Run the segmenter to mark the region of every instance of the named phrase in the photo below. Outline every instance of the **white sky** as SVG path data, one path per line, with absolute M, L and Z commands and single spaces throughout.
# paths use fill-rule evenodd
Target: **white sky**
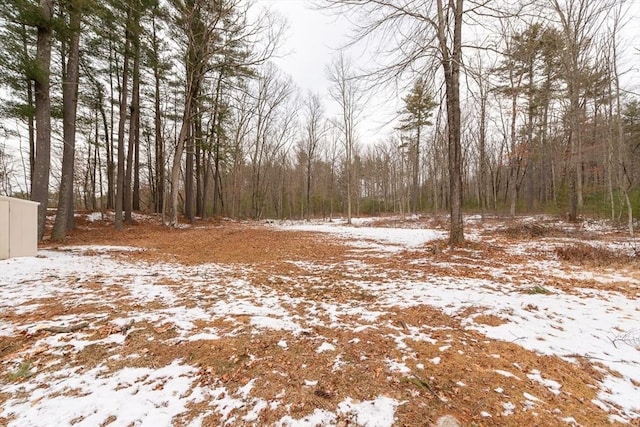
M 326 68 L 340 47 L 348 41 L 351 29 L 350 24 L 345 18 L 336 17 L 328 11 L 314 8 L 311 0 L 256 0 L 258 4 L 278 13 L 287 19 L 289 28 L 284 41 L 282 51 L 284 56 L 274 61 L 283 71 L 291 76 L 304 95 L 308 91 L 316 92 L 323 98 L 328 115 L 334 116 L 340 113 L 339 108 L 328 94 L 330 84 L 326 75 Z M 629 7 L 621 44 L 621 59 L 619 64 L 624 88 L 640 95 L 640 0 L 627 1 Z M 388 123 L 402 107 L 400 96 L 387 94 L 375 95 L 365 108 L 363 119 L 356 129 L 360 143 L 368 144 L 386 138 L 393 131 L 394 123 Z M 355 64 L 362 67 L 367 64 Z
M 330 84 L 326 70 L 332 59 L 349 40 L 350 24 L 345 18 L 337 17 L 325 10 L 314 8 L 312 2 L 307 0 L 257 0 L 257 4 L 268 8 L 286 18 L 289 26 L 283 45 L 283 56 L 274 61 L 283 71 L 291 76 L 304 95 L 309 91 L 318 93 L 324 101 L 325 110 L 330 117 L 340 114 L 339 108 L 329 95 Z M 366 104 L 362 120 L 356 130 L 359 142 L 366 144 L 378 141 L 393 130 L 393 124 L 386 124 L 389 120 L 400 108 L 399 99 L 380 99 L 379 95 L 374 101 Z

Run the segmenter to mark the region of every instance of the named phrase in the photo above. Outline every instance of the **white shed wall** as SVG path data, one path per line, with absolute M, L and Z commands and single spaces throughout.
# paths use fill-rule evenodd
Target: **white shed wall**
M 38 203 L 25 200 L 0 196 L 0 259 L 25 256 L 33 256 L 37 255 L 37 213 Z

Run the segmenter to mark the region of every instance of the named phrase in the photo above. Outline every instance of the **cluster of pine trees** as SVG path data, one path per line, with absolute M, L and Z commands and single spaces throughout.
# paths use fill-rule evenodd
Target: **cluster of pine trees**
M 380 61 L 366 70 L 356 69 L 342 51 L 323 71 L 333 86 L 329 94 L 304 94 L 271 62 L 285 36 L 286 23 L 268 10 L 244 0 L 5 0 L 0 7 L 0 83 L 3 87 L 1 110 L 5 140 L 28 141 L 25 188 L 21 192 L 39 203 L 39 237 L 43 237 L 47 207 L 56 206 L 57 214 L 51 238 L 62 239 L 72 226 L 75 209 L 114 209 L 116 229 L 132 221 L 132 211 L 160 212 L 167 225 L 176 225 L 181 213 L 189 221 L 206 216 L 307 218 L 321 216 L 450 211 L 452 244 L 463 241 L 461 209 L 518 212 L 549 211 L 566 213 L 571 220 L 586 211 L 628 222 L 632 232 L 634 207 L 640 205 L 640 104 L 632 88 L 622 88 L 621 76 L 638 71 L 627 63 L 621 71 L 620 57 L 638 59 L 638 52 L 621 52 L 624 2 L 612 0 L 554 0 L 501 7 L 468 1 L 326 0 L 323 6 L 338 13 L 349 13 L 359 24 L 353 42 L 378 43 Z M 394 132 L 369 142 L 358 137 L 367 91 L 392 82 L 408 87 Z M 0 150 L 0 192 L 11 193 L 19 168 L 4 150 Z M 463 29 L 480 29 L 483 41 L 465 40 Z M 332 118 L 327 112 L 327 101 L 339 106 L 340 115 Z

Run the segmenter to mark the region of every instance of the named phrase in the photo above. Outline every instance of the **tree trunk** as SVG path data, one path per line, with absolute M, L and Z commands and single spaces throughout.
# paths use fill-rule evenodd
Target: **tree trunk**
M 418 209 L 419 193 L 419 179 L 420 157 L 420 148 L 421 126 L 417 125 L 416 138 L 413 167 L 412 197 L 412 213 L 416 214 Z
M 28 119 L 29 156 L 29 174 L 30 182 L 33 182 L 33 175 L 35 167 L 36 143 L 36 137 L 35 133 L 36 131 L 34 115 L 30 113 Z M 29 58 L 29 45 L 30 43 L 27 37 L 27 26 L 23 24 L 21 25 L 22 47 L 22 54 L 25 58 Z M 30 109 L 34 108 L 34 82 L 28 78 L 26 79 L 27 93 L 27 104 Z
M 125 33 L 125 41 L 124 60 L 122 78 L 122 84 L 120 94 L 119 116 L 118 137 L 118 158 L 116 184 L 115 219 L 115 229 L 119 230 L 123 228 L 123 205 L 125 198 L 125 148 L 124 143 L 127 114 L 129 62 L 131 39 L 132 35 L 130 30 L 131 22 L 131 7 L 127 12 L 127 17 Z
M 36 63 L 39 70 L 34 86 L 35 94 L 36 149 L 36 153 L 34 163 L 31 196 L 31 200 L 40 203 L 38 209 L 38 237 L 41 241 L 44 235 L 48 204 L 49 176 L 50 168 L 51 124 L 50 77 L 50 70 L 52 43 L 52 34 L 51 21 L 55 4 L 55 0 L 41 0 L 40 5 L 42 12 L 42 20 L 37 29 Z
M 64 146 L 63 150 L 62 173 L 56 217 L 52 233 L 52 240 L 60 240 L 65 238 L 71 221 L 72 224 L 74 211 L 73 204 L 73 185 L 75 156 L 76 120 L 78 99 L 79 67 L 80 51 L 79 53 L 81 13 L 72 2 L 69 7 L 71 39 L 70 37 L 68 58 L 65 76 L 62 87 L 63 97 L 63 136 Z
M 462 162 L 461 129 L 460 92 L 459 84 L 462 46 L 462 32 L 463 0 L 455 0 L 455 5 L 450 1 L 449 7 L 453 8 L 454 19 L 453 42 L 450 53 L 447 41 L 447 18 L 444 13 L 442 0 L 438 0 L 437 4 L 438 12 L 438 37 L 442 59 L 442 64 L 445 78 L 448 134 L 448 160 L 449 172 L 450 228 L 449 243 L 452 247 L 462 244 L 464 240 L 462 209 L 463 194 L 462 189 Z
M 178 227 L 178 208 L 179 180 L 182 157 L 189 134 L 192 120 L 192 112 L 198 90 L 199 82 L 196 82 L 195 71 L 192 70 L 188 72 L 187 89 L 185 93 L 185 103 L 181 128 L 179 134 L 171 171 L 171 179 L 170 194 L 168 210 L 168 225 L 174 227 Z
M 154 138 L 155 160 L 155 174 L 154 178 L 155 184 L 155 191 L 153 194 L 154 208 L 154 212 L 161 213 L 164 202 L 165 167 L 164 162 L 164 147 L 162 131 L 161 91 L 161 82 L 162 78 L 159 49 L 159 40 L 157 35 L 156 16 L 155 10 L 152 19 L 152 40 L 154 87 Z
M 200 126 L 199 122 L 200 116 L 197 104 L 194 111 L 194 119 L 191 127 L 191 131 L 187 141 L 186 148 L 185 177 L 185 195 L 184 214 L 191 224 L 195 219 L 193 207 L 194 203 L 194 184 L 193 180 L 194 174 L 194 151 L 196 135 Z
M 128 224 L 132 224 L 132 211 L 134 208 L 134 198 L 135 188 L 133 174 L 134 176 L 134 159 L 136 165 L 135 169 L 139 171 L 139 145 L 140 89 L 140 43 L 138 39 L 140 35 L 139 20 L 140 22 L 140 15 L 138 10 L 133 10 L 131 24 L 130 36 L 133 47 L 132 92 L 129 123 L 129 137 L 127 153 L 123 203 L 125 216 L 124 220 Z M 136 179 L 139 188 L 139 177 L 134 178 Z M 139 207 L 139 191 L 138 193 L 138 209 Z

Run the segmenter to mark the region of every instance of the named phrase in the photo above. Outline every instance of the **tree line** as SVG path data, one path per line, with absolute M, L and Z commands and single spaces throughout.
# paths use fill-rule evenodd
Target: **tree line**
M 376 45 L 375 67 L 357 68 L 343 50 L 323 70 L 331 83 L 329 94 L 303 93 L 272 61 L 286 35 L 286 23 L 267 9 L 243 0 L 6 0 L 0 7 L 2 114 L 4 139 L 25 142 L 25 184 L 17 184 L 19 162 L 0 146 L 0 192 L 21 193 L 39 203 L 39 237 L 44 237 L 47 207 L 57 207 L 52 239 L 62 239 L 72 227 L 75 209 L 114 209 L 116 229 L 133 221 L 133 211 L 157 212 L 168 226 L 176 226 L 181 214 L 188 221 L 212 216 L 302 218 L 391 213 L 449 212 L 451 245 L 464 241 L 462 211 L 558 212 L 575 221 L 583 211 L 625 221 L 633 233 L 633 212 L 640 202 L 640 102 L 632 87 L 623 87 L 622 78 L 630 67 L 621 65 L 621 57 L 637 59 L 637 52 L 622 52 L 625 2 L 609 0 L 548 0 L 531 4 L 470 1 L 328 0 L 316 6 L 355 17 L 353 44 Z M 369 142 L 359 137 L 369 92 L 391 85 L 405 88 L 394 131 Z M 334 117 L 327 112 L 331 101 L 340 113 Z

